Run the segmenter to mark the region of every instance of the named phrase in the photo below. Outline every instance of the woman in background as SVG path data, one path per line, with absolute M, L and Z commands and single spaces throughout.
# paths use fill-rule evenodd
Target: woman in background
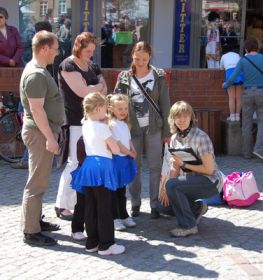
M 2 7 L 0 7 L 0 67 L 22 67 L 23 65 L 22 58 L 23 50 L 23 46 L 18 31 L 15 27 L 7 25 L 8 13 L 6 9 Z
M 229 121 L 240 121 L 241 101 L 241 97 L 243 90 L 242 83 L 243 85 L 243 74 L 241 73 L 236 80 L 232 86 L 230 86 L 227 90 L 229 97 L 229 106 L 230 116 L 226 119 Z M 220 64 L 220 68 L 225 70 L 225 75 L 227 81 L 228 79 L 234 71 L 236 66 L 240 59 L 240 55 L 238 53 L 234 52 L 234 47 L 231 45 L 227 45 L 224 49 L 226 53 L 221 57 Z

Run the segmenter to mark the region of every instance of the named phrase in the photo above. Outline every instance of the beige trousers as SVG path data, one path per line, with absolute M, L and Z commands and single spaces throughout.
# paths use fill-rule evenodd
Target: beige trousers
M 22 206 L 22 211 L 21 228 L 24 233 L 37 233 L 41 231 L 40 222 L 42 211 L 42 202 L 43 196 L 45 192 L 48 187 L 49 178 L 51 173 L 53 158 L 54 155 L 50 152 L 46 150 L 46 140 L 42 133 L 36 128 L 23 128 L 22 135 L 23 140 L 25 144 L 28 149 L 29 155 L 29 170 L 28 179 L 24 189 L 23 199 Z

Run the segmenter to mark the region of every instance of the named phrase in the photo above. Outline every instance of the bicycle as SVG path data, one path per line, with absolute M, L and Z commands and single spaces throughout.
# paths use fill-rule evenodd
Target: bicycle
M 11 92 L 7 93 L 0 92 L 0 158 L 10 163 L 19 162 L 24 153 L 25 147 L 22 138 L 21 134 L 22 128 L 22 122 L 19 116 L 18 107 L 19 97 L 15 96 L 15 94 Z

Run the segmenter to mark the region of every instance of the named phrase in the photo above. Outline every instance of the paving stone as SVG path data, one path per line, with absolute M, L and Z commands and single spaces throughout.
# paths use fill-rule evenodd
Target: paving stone
M 95 253 L 87 253 L 83 244 L 74 243 L 70 236 L 70 222 L 61 220 L 56 218 L 54 208 L 60 174 L 62 170 L 53 170 L 50 182 L 50 186 L 44 198 L 43 211 L 47 220 L 59 223 L 61 227 L 61 231 L 49 234 L 59 240 L 59 245 L 48 248 L 30 247 L 22 242 L 22 234 L 20 230 L 20 219 L 23 188 L 27 178 L 27 170 L 13 170 L 7 163 L 0 161 L 0 242 L 1 246 L 0 255 L 0 279 L 64 279 L 147 279 L 151 280 L 166 279 L 195 279 L 199 278 L 214 279 L 252 279 L 259 280 L 263 279 L 263 221 L 262 217 L 263 205 L 263 162 L 257 159 L 247 160 L 237 156 L 218 156 L 217 161 L 219 166 L 224 173 L 228 174 L 234 171 L 244 171 L 253 170 L 261 193 L 260 200 L 250 207 L 243 209 L 225 206 L 211 207 L 200 223 L 198 235 L 182 238 L 170 238 L 169 231 L 175 226 L 175 217 L 165 217 L 155 220 L 150 219 L 150 213 L 148 187 L 148 171 L 145 165 L 143 166 L 142 215 L 135 219 L 138 227 L 122 232 L 115 232 L 117 242 L 127 247 L 124 255 L 103 257 Z M 128 209 L 130 212 L 130 203 L 128 199 Z

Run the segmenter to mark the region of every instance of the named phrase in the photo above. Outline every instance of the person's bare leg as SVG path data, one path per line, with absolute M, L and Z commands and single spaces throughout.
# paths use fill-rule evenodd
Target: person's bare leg
M 234 121 L 235 119 L 235 86 L 230 86 L 227 91 L 229 96 L 229 103 L 230 119 L 228 120 Z

